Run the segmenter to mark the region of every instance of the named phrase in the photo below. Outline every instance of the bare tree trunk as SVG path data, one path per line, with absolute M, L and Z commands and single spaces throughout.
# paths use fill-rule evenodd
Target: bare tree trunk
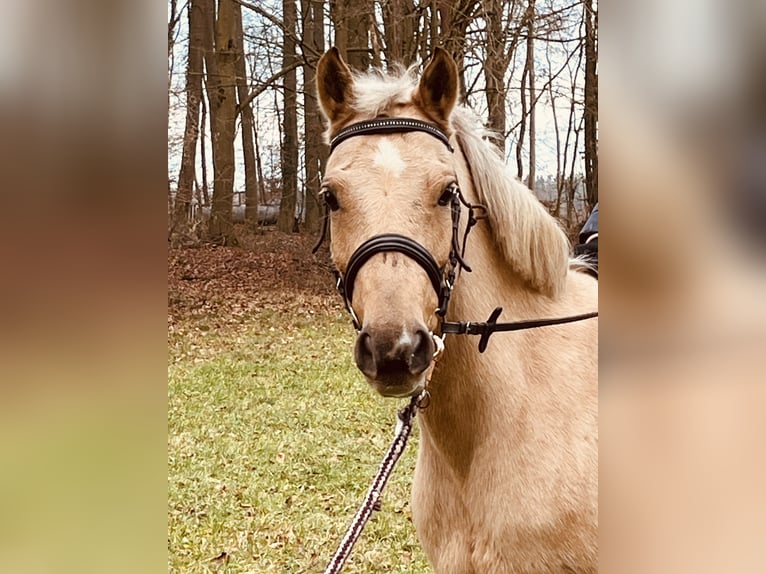
M 553 124 L 556 141 L 556 196 L 555 205 L 552 211 L 553 216 L 558 217 L 561 205 L 562 195 L 561 157 L 561 137 L 559 131 L 558 119 L 557 114 L 555 96 L 553 86 L 553 76 L 552 65 L 548 46 L 546 46 L 546 57 L 549 76 L 548 81 L 548 85 Z
M 429 35 L 428 52 L 432 53 L 435 46 L 439 45 L 440 41 L 440 36 L 439 32 L 440 30 L 439 21 L 441 16 L 439 8 L 440 0 L 431 0 L 430 4 L 431 6 L 431 15 Z
M 476 11 L 481 7 L 482 3 L 476 0 L 435 0 L 441 26 L 441 32 L 440 37 L 442 46 L 451 54 L 458 67 L 460 82 L 460 101 L 465 104 L 467 95 L 465 77 L 466 36 L 468 27 L 474 17 Z M 507 68 L 507 61 L 504 67 Z
M 200 101 L 201 107 L 201 124 L 199 142 L 200 140 L 200 153 L 202 180 L 202 206 L 209 206 L 210 202 L 208 181 L 207 172 L 206 146 L 205 135 L 207 132 L 207 108 L 205 95 L 203 93 Z
M 318 198 L 321 182 L 321 164 L 327 152 L 322 140 L 322 121 L 314 88 L 314 81 L 317 59 L 312 53 L 322 53 L 324 49 L 324 21 L 322 0 L 301 0 L 304 23 L 304 42 L 311 49 L 304 55 L 305 63 L 303 67 L 304 81 L 305 179 L 305 203 L 306 217 L 305 224 L 306 230 L 312 233 L 318 231 L 321 220 L 321 211 Z
M 370 22 L 374 14 L 374 7 L 373 0 L 332 0 L 331 5 L 331 18 L 333 22 L 335 31 L 335 45 L 351 68 L 358 71 L 364 71 L 368 69 L 371 63 L 371 58 L 368 35 L 370 27 Z
M 284 93 L 284 133 L 282 143 L 281 161 L 282 165 L 282 197 L 278 222 L 278 230 L 285 232 L 295 232 L 297 224 L 295 215 L 297 195 L 298 150 L 297 125 L 297 76 L 294 68 L 284 75 L 283 81 Z M 295 0 L 283 0 L 284 41 L 283 60 L 283 68 L 291 67 L 297 58 L 296 51 L 295 32 L 297 20 L 297 9 Z
M 568 156 L 573 133 L 575 126 L 574 124 L 575 120 L 576 102 L 574 96 L 576 85 L 575 79 L 573 81 L 567 123 L 567 129 L 562 156 L 561 178 L 562 180 L 562 191 L 566 188 L 568 180 L 567 174 Z M 567 219 L 569 220 L 570 207 L 569 206 L 569 192 L 567 187 L 566 191 L 567 201 Z M 576 145 L 571 162 L 574 163 L 576 156 Z
M 486 55 L 484 70 L 488 111 L 488 127 L 498 135 L 494 142 L 504 154 L 505 148 L 506 111 L 505 104 L 506 100 L 505 79 L 506 68 L 505 61 L 505 35 L 502 23 L 502 0 L 487 0 L 484 4 L 484 16 L 487 22 Z
M 390 66 L 393 62 L 408 66 L 416 60 L 418 47 L 416 30 L 418 26 L 420 17 L 417 11 L 413 0 L 391 0 L 381 3 L 384 31 L 386 63 Z
M 345 11 L 347 0 L 330 0 L 330 17 L 333 25 L 334 33 L 334 37 L 333 44 L 338 50 L 344 60 L 348 62 L 348 55 L 347 51 L 348 43 L 348 31 L 346 25 L 346 15 Z
M 569 181 L 569 190 L 568 188 L 569 195 L 567 207 L 567 226 L 570 227 L 573 225 L 575 218 L 575 209 L 574 211 L 576 194 L 575 168 L 576 162 L 573 157 L 570 168 Z M 575 155 L 578 149 L 581 125 L 578 125 L 574 130 L 575 139 L 574 142 Z
M 168 26 L 168 110 L 170 107 L 170 98 L 172 83 L 172 78 L 174 63 L 173 51 L 175 42 L 175 31 L 179 21 L 180 17 L 177 10 L 177 0 L 170 0 L 170 12 Z M 191 45 L 191 39 L 189 43 Z
M 527 132 L 527 117 L 529 110 L 534 107 L 534 99 L 530 103 L 530 109 L 527 105 L 527 89 L 530 84 L 529 76 L 534 74 L 534 53 L 530 51 L 530 40 L 528 36 L 526 48 L 527 50 L 524 68 L 522 74 L 520 94 L 521 114 L 518 144 L 516 149 L 517 177 L 523 181 L 523 166 L 522 151 L 525 133 Z M 523 25 L 527 27 L 529 37 L 533 34 L 529 32 L 530 26 L 534 31 L 534 0 L 529 0 L 519 31 Z M 515 46 L 516 36 L 511 43 Z M 534 173 L 533 165 L 529 170 Z M 530 139 L 533 137 L 530 129 Z
M 529 0 L 529 4 L 527 20 L 527 73 L 530 105 L 529 112 L 529 170 L 528 174 L 527 185 L 530 189 L 534 190 L 535 180 L 535 174 L 536 152 L 535 148 L 536 140 L 536 128 L 535 107 L 536 103 L 535 80 L 534 44 L 535 22 L 535 0 Z
M 525 65 L 522 75 L 520 96 L 521 116 L 519 124 L 519 136 L 516 149 L 517 176 L 521 181 L 523 178 L 523 166 L 522 151 L 526 127 L 527 108 L 526 95 L 526 88 L 528 71 L 528 60 L 525 60 Z
M 170 56 L 173 50 L 174 42 L 175 29 L 178 23 L 179 17 L 177 9 L 177 0 L 170 0 L 170 12 L 168 26 L 168 56 Z
M 212 124 L 214 181 L 211 215 L 208 230 L 208 238 L 211 242 L 221 245 L 237 245 L 232 222 L 234 166 L 234 148 L 236 109 L 236 40 L 238 5 L 232 0 L 219 0 L 218 13 L 215 23 L 215 71 L 212 75 L 208 72 L 208 83 L 213 95 L 210 100 Z
M 203 79 L 205 83 L 205 90 L 207 95 L 208 109 L 208 119 L 210 132 L 211 149 L 214 142 L 214 132 L 216 108 L 211 104 L 216 96 L 215 86 L 218 76 L 218 72 L 215 54 L 216 5 L 214 0 L 198 0 L 204 7 L 204 36 L 203 34 L 205 74 Z M 215 180 L 215 167 L 213 170 L 213 180 Z
M 261 204 L 265 203 L 265 184 L 263 174 L 261 158 L 258 139 L 258 131 L 254 129 L 254 139 L 256 160 L 256 164 L 258 184 L 258 195 L 259 193 L 258 203 Z
M 202 83 L 204 40 L 204 2 L 200 0 L 192 0 L 188 11 L 189 27 L 189 44 L 186 77 L 186 114 L 180 173 L 178 179 L 173 216 L 173 229 L 171 236 L 176 237 L 187 235 L 192 196 L 193 184 L 195 177 L 196 155 L 196 148 L 199 135 L 200 101 L 202 97 Z
M 430 44 L 430 35 L 431 19 L 436 18 L 433 5 L 434 0 L 430 2 L 426 0 L 422 0 L 421 11 L 424 16 L 422 25 L 418 29 L 419 38 L 418 45 L 418 51 L 419 57 L 422 62 L 425 62 L 429 56 Z
M 577 52 L 577 61 L 574 67 L 575 72 L 571 78 L 570 93 L 569 97 L 570 103 L 570 110 L 568 124 L 568 128 L 564 152 L 565 166 L 566 166 L 567 156 L 570 141 L 573 134 L 574 140 L 571 149 L 569 169 L 569 177 L 566 176 L 566 167 L 564 173 L 567 178 L 567 226 L 570 227 L 574 222 L 574 201 L 576 193 L 576 188 L 574 180 L 574 174 L 577 161 L 580 130 L 580 125 L 584 117 L 580 118 L 580 123 L 576 119 L 576 112 L 578 85 L 578 71 L 580 70 L 583 58 L 584 46 L 584 42 L 580 41 L 578 45 Z
M 383 41 L 383 36 L 378 27 L 378 23 L 373 13 L 368 18 L 368 34 L 370 45 L 371 66 L 378 69 L 382 67 L 382 52 L 381 45 Z
M 237 15 L 236 22 L 237 26 L 236 35 L 236 79 L 238 100 L 240 104 L 241 130 L 245 177 L 245 220 L 252 225 L 257 224 L 258 187 L 253 137 L 254 125 L 254 119 L 251 101 L 247 102 L 248 96 L 247 74 L 242 23 L 241 5 L 236 5 Z
M 597 128 L 598 112 L 598 88 L 597 65 L 598 55 L 597 48 L 597 29 L 598 19 L 597 4 L 592 0 L 585 0 L 584 5 L 585 33 L 585 82 L 584 127 L 584 149 L 586 197 L 589 210 L 593 208 L 598 201 L 598 132 Z

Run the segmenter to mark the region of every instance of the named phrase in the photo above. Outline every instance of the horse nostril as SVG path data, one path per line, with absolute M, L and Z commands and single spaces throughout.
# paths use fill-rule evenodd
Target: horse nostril
M 370 334 L 363 330 L 358 337 L 355 346 L 355 361 L 359 369 L 365 374 L 371 377 L 376 377 L 376 367 L 372 339 Z
M 374 352 L 372 344 L 372 339 L 369 333 L 363 333 L 361 339 L 361 343 L 363 347 L 363 352 L 372 356 Z
M 419 375 L 427 369 L 431 362 L 434 350 L 433 340 L 429 332 L 423 328 L 418 328 L 414 330 L 394 331 L 369 330 L 365 328 L 360 333 L 356 341 L 354 353 L 357 366 L 364 374 L 371 378 L 392 377 Z
M 429 332 L 421 328 L 416 331 L 414 336 L 412 356 L 409 365 L 409 369 L 412 374 L 418 374 L 426 370 L 430 364 L 433 357 L 434 349 L 434 342 Z

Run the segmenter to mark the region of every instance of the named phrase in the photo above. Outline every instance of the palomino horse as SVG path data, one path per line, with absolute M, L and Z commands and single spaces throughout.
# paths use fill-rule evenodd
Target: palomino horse
M 354 75 L 333 48 L 320 59 L 317 72 L 318 93 L 333 144 L 321 190 L 330 211 L 331 252 L 359 333 L 354 360 L 372 387 L 384 396 L 401 397 L 417 394 L 427 385 L 431 403 L 421 413 L 419 450 L 413 486 L 412 507 L 416 530 L 436 573 L 486 573 L 597 572 L 597 320 L 592 320 L 495 335 L 482 355 L 477 351 L 475 339 L 451 334 L 436 369 L 431 369 L 437 334 L 441 333 L 445 281 L 450 278 L 433 274 L 434 267 L 446 276 L 465 245 L 464 260 L 473 272 L 458 271 L 445 320 L 480 320 L 501 304 L 507 319 L 556 317 L 591 311 L 597 307 L 597 281 L 570 263 L 567 237 L 530 191 L 511 176 L 474 115 L 456 103 L 458 80 L 456 65 L 446 52 L 438 48 L 418 81 L 413 73 Z M 487 215 L 464 240 L 469 203 L 485 205 Z

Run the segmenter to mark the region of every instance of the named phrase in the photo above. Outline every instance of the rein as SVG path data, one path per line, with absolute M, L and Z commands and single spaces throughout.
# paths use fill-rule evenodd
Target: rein
M 418 410 L 427 408 L 430 403 L 430 395 L 427 388 L 432 373 L 444 350 L 443 340 L 437 336 L 433 336 L 436 347 L 426 378 L 426 386 L 420 393 L 412 397 L 408 405 L 397 412 L 397 421 L 394 439 L 384 457 L 369 489 L 361 505 L 347 529 L 336 551 L 325 569 L 324 574 L 336 574 L 340 572 L 373 512 L 381 510 L 381 499 L 383 491 L 399 459 L 405 448 L 413 426 L 413 422 Z
M 516 331 L 575 322 L 597 317 L 599 312 L 593 312 L 560 318 L 528 320 L 504 323 L 497 323 L 496 320 L 502 312 L 502 307 L 496 307 L 486 322 L 442 322 L 442 334 L 456 334 L 477 335 L 481 336 L 478 347 L 482 354 L 487 346 L 489 338 L 494 332 L 505 332 Z

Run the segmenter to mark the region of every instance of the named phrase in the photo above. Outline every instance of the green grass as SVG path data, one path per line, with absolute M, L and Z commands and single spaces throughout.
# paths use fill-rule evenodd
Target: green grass
M 322 572 L 363 497 L 394 433 L 395 412 L 404 402 L 383 399 L 369 389 L 352 362 L 353 332 L 345 315 L 288 314 L 270 310 L 215 331 L 202 319 L 182 324 L 170 334 L 168 437 L 168 572 L 293 572 Z M 343 572 L 430 572 L 411 523 L 410 490 L 417 443 L 417 426 L 384 494 L 382 511 L 373 515 Z M 226 559 L 214 560 L 225 552 Z

